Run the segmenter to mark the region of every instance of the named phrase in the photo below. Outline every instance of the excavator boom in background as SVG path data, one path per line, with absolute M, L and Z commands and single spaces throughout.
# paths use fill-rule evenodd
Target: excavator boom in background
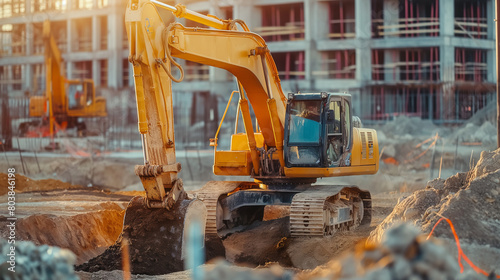
M 149 208 L 163 208 L 167 211 L 175 211 L 183 201 L 202 200 L 206 210 L 196 205 L 201 216 L 206 216 L 205 238 L 219 238 L 236 227 L 246 225 L 263 218 L 265 205 L 290 205 L 290 233 L 292 237 L 309 236 L 330 236 L 339 231 L 351 229 L 370 220 L 371 201 L 370 193 L 355 186 L 314 184 L 317 178 L 354 175 L 373 174 L 378 171 L 379 157 L 377 135 L 374 130 L 361 128 L 359 118 L 352 115 L 351 95 L 343 93 L 283 93 L 277 69 L 265 41 L 257 33 L 252 33 L 242 20 L 223 20 L 211 15 L 206 16 L 189 10 L 180 4 L 173 6 L 154 0 L 129 0 L 125 18 L 130 49 L 129 60 L 133 66 L 138 117 L 138 126 L 143 144 L 144 164 L 135 166 L 135 173 L 140 177 L 146 193 L 143 203 Z M 238 110 L 243 120 L 244 132 L 231 135 L 230 150 L 218 150 L 219 129 L 210 143 L 214 148 L 214 161 L 213 170 L 216 175 L 245 176 L 252 181 L 210 181 L 188 199 L 178 176 L 181 167 L 175 157 L 174 114 L 171 82 L 181 82 L 184 70 L 173 58 L 191 61 L 227 70 L 237 78 Z M 194 21 L 211 28 L 188 28 L 177 22 L 176 17 Z M 190 223 L 188 216 L 178 212 L 176 219 L 182 219 L 184 227 Z M 180 77 L 173 77 L 171 64 L 179 69 Z M 253 126 L 251 108 L 258 123 L 258 128 Z M 172 236 L 171 243 L 180 239 L 176 236 Z M 134 228 L 132 223 L 125 228 Z M 164 225 L 157 225 L 159 231 Z
M 34 96 L 30 98 L 29 105 L 29 116 L 38 118 L 29 122 L 22 123 L 19 128 L 19 132 L 21 136 L 40 136 L 40 128 L 46 128 L 43 136 L 53 136 L 55 126 L 68 129 L 77 128 L 78 134 L 83 136 L 86 132 L 86 127 L 85 123 L 80 121 L 79 118 L 107 117 L 106 98 L 96 96 L 93 79 L 77 79 L 69 80 L 64 77 L 62 68 L 63 60 L 60 51 L 50 30 L 50 23 L 47 19 L 43 25 L 44 59 L 46 72 L 45 77 L 46 87 L 44 96 Z

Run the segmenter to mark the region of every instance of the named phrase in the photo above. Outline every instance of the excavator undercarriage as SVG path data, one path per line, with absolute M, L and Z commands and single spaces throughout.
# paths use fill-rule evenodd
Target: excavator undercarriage
M 369 192 L 361 190 L 355 186 L 290 184 L 266 185 L 251 182 L 225 181 L 209 181 L 200 190 L 192 193 L 202 200 L 207 209 L 206 235 L 224 237 L 235 231 L 241 230 L 247 225 L 257 220 L 262 220 L 264 213 L 264 206 L 269 205 L 281 205 L 290 207 L 290 237 L 304 237 L 308 236 L 315 237 L 332 236 L 336 231 L 351 230 L 362 224 L 369 224 L 371 220 L 371 201 Z

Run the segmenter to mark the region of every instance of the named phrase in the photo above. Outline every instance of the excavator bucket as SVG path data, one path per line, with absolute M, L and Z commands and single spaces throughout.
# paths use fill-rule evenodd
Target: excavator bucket
M 188 232 L 190 227 L 195 221 L 199 228 L 200 239 L 204 235 L 207 212 L 203 202 L 197 199 L 182 199 L 178 201 L 172 210 L 157 208 L 148 208 L 144 197 L 134 197 L 130 202 L 125 212 L 123 230 L 117 241 L 102 254 L 83 265 L 82 269 L 91 272 L 102 270 L 111 270 L 122 269 L 122 246 L 128 246 L 128 250 L 131 273 L 138 274 L 159 275 L 184 270 L 184 258 L 190 257 L 186 251 Z

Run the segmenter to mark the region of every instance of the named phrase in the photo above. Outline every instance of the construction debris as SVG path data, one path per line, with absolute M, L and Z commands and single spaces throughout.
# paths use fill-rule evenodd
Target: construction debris
M 16 242 L 15 245 L 9 243 L 0 237 L 0 279 L 10 280 L 11 279 L 38 279 L 42 280 L 57 279 L 77 280 L 79 278 L 75 275 L 73 267 L 77 257 L 69 250 L 48 246 L 47 245 L 37 246 L 33 243 L 28 241 L 20 242 Z M 11 259 L 8 255 L 12 253 L 11 249 L 13 245 L 15 247 L 14 256 L 14 262 L 10 264 Z

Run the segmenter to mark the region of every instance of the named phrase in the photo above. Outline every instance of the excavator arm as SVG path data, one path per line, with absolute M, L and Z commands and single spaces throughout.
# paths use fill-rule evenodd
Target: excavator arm
M 240 106 L 243 117 L 254 173 L 259 173 L 259 159 L 254 132 L 250 116 L 248 101 L 251 103 L 266 145 L 277 149 L 283 167 L 284 162 L 282 149 L 286 99 L 282 91 L 277 69 L 264 41 L 260 36 L 249 31 L 242 21 L 224 21 L 212 16 L 206 16 L 187 10 L 182 4 L 174 7 L 152 0 L 130 0 L 126 14 L 126 25 L 130 48 L 129 60 L 133 64 L 139 124 L 139 131 L 142 137 L 145 163 L 136 167 L 136 173 L 141 179 L 149 201 L 157 203 L 158 207 L 170 207 L 182 191 L 177 174 L 180 170 L 180 165 L 176 162 L 171 80 L 178 82 L 182 80 L 182 68 L 174 61 L 174 57 L 224 69 L 232 73 L 238 80 L 240 87 Z M 184 17 L 217 29 L 187 28 L 175 22 L 175 16 Z M 180 68 L 180 78 L 173 77 L 171 63 Z M 172 14 L 161 18 L 158 8 L 170 10 Z M 243 31 L 238 31 L 236 25 L 242 25 Z

